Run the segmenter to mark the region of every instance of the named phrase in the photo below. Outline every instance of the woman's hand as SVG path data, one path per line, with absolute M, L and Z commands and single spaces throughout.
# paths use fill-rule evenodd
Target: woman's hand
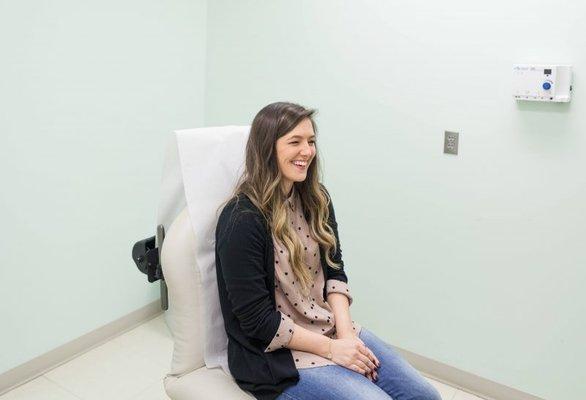
M 355 335 L 350 337 L 343 337 L 338 339 L 332 340 L 331 346 L 332 360 L 337 364 L 345 367 L 366 376 L 369 380 L 373 381 L 377 379 L 376 368 L 380 365 L 379 361 L 371 350 L 367 348 L 363 341 Z

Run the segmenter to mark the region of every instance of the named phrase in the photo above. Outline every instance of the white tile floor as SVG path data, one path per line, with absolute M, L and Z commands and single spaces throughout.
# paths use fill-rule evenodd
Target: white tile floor
M 1 396 L 0 400 L 152 400 L 160 400 L 167 399 L 162 383 L 162 378 L 169 369 L 173 344 L 162 314 L 157 317 L 126 333 L 88 352 Z M 443 400 L 483 400 L 475 396 L 442 383 L 427 378 L 439 391 Z

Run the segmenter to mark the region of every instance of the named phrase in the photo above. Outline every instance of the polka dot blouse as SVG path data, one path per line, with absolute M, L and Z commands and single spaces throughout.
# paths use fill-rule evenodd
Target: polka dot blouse
M 305 261 L 311 273 L 315 274 L 313 283 L 308 297 L 304 297 L 300 290 L 300 283 L 296 280 L 288 260 L 288 250 L 273 236 L 273 240 L 275 252 L 275 290 L 276 308 L 281 314 L 281 319 L 279 327 L 271 342 L 266 348 L 265 352 L 273 351 L 287 346 L 292 337 L 296 324 L 314 332 L 336 339 L 336 332 L 334 315 L 329 305 L 323 298 L 323 290 L 325 285 L 327 294 L 335 292 L 345 294 L 348 298 L 351 305 L 353 300 L 347 283 L 333 279 L 324 282 L 324 272 L 320 265 L 320 251 L 318 243 L 310 236 L 308 224 L 303 214 L 301 201 L 293 187 L 291 195 L 287 200 L 289 208 L 289 220 L 304 245 Z M 327 365 L 336 365 L 333 361 L 312 353 L 290 349 L 297 368 L 309 368 Z M 360 325 L 352 321 L 353 328 L 358 335 L 361 329 Z

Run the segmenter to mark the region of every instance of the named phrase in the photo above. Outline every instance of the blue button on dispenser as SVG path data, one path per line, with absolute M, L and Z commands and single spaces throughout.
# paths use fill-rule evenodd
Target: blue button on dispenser
M 542 86 L 544 90 L 549 90 L 551 88 L 551 84 L 548 82 L 544 82 Z

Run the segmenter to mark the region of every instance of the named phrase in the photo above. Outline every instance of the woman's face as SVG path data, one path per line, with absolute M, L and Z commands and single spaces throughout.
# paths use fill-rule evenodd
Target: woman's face
M 316 154 L 315 136 L 310 118 L 305 118 L 292 130 L 278 139 L 276 143 L 276 151 L 279 168 L 283 176 L 283 181 L 285 193 L 288 194 L 294 182 L 300 182 L 305 180 L 309 166 Z M 304 166 L 297 166 L 292 162 L 299 161 Z

